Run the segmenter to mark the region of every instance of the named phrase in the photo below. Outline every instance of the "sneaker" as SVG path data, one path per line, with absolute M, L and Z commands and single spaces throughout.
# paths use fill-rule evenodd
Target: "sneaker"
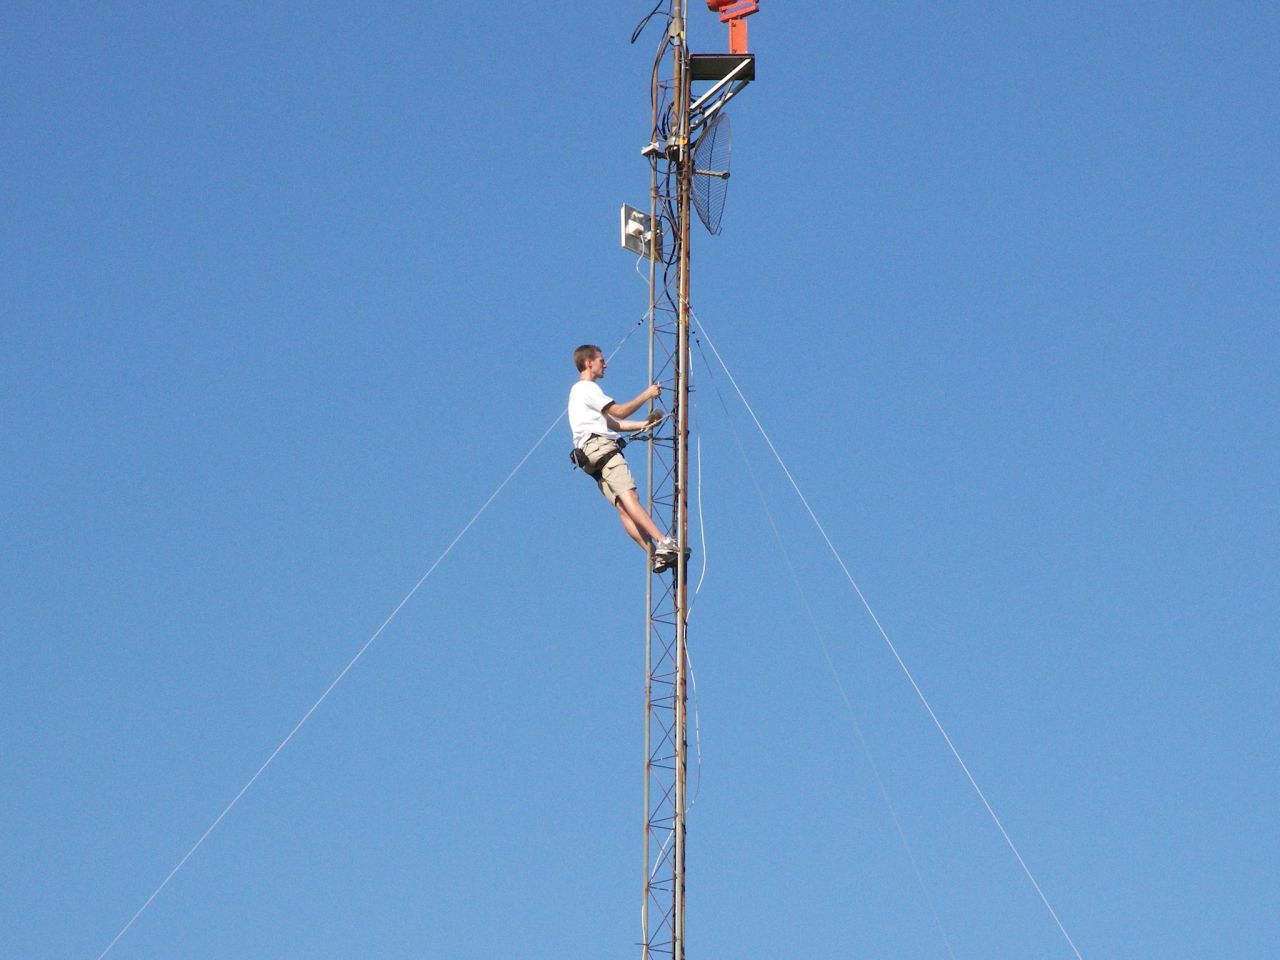
M 653 550 L 655 557 L 662 556 L 668 556 L 674 558 L 678 551 L 677 545 L 673 538 L 667 537 L 655 542 Z
M 661 573 L 676 566 L 679 555 L 678 547 L 674 539 L 669 537 L 654 543 L 652 555 L 652 569 L 654 573 Z M 684 552 L 684 558 L 687 562 L 691 555 L 691 550 L 687 547 Z

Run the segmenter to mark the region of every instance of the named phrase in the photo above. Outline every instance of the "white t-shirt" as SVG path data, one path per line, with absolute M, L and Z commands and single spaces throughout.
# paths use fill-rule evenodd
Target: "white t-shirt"
M 618 433 L 609 429 L 603 412 L 605 407 L 613 402 L 594 381 L 580 380 L 571 387 L 568 402 L 567 415 L 575 447 L 581 447 L 593 433 L 617 438 Z

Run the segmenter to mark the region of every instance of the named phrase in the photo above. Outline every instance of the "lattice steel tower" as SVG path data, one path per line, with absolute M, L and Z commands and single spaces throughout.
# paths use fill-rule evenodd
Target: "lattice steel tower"
M 665 29 L 653 62 L 651 90 L 651 134 L 643 153 L 651 167 L 649 214 L 624 206 L 622 214 L 622 244 L 649 259 L 649 380 L 673 387 L 673 416 L 656 432 L 649 446 L 648 504 L 653 516 L 670 516 L 670 528 L 681 552 L 673 571 L 649 575 L 646 588 L 646 734 L 643 929 L 642 960 L 685 960 L 685 883 L 687 710 L 688 488 L 690 285 L 689 252 L 691 205 L 711 234 L 718 234 L 728 180 L 729 132 L 724 106 L 754 78 L 754 56 L 747 52 L 746 17 L 757 11 L 757 0 L 705 0 L 729 27 L 729 54 L 690 54 L 686 41 L 685 0 L 671 0 Z M 710 86 L 695 95 L 695 84 Z

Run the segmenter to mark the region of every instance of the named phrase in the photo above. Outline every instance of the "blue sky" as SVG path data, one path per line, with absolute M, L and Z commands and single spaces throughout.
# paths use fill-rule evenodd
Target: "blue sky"
M 0 956 L 96 959 L 562 410 L 578 342 L 617 343 L 644 314 L 645 285 L 616 241 L 617 206 L 646 204 L 647 75 L 657 33 L 626 43 L 648 5 L 268 4 L 8 4 L 0 22 L 4 418 L 0 808 Z M 750 23 L 759 78 L 733 106 L 734 166 L 722 236 L 694 235 L 694 308 L 1084 958 L 1260 957 L 1278 953 L 1277 511 L 1278 14 L 1264 3 L 787 5 L 770 1 Z M 643 564 L 590 484 L 568 470 L 563 424 L 537 451 L 324 704 L 108 955 L 114 958 L 636 956 L 642 874 Z M 689 839 L 689 956 L 1073 957 L 718 369 L 698 355 L 694 381 L 707 571 L 691 627 L 701 754 Z M 640 334 L 612 362 L 606 387 L 628 397 L 645 385 Z M 722 49 L 722 27 L 695 3 L 689 29 L 695 50 Z

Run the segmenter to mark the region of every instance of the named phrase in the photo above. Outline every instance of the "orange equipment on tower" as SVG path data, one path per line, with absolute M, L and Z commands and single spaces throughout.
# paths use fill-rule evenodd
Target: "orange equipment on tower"
M 733 54 L 743 54 L 747 52 L 747 24 L 745 18 L 758 12 L 758 0 L 706 0 L 709 10 L 719 14 L 721 22 L 729 24 L 729 52 Z

